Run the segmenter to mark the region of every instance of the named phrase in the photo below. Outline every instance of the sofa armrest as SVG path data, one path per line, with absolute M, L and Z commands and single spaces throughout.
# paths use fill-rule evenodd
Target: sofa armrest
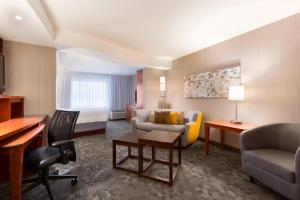
M 135 133 L 136 131 L 136 125 L 138 121 L 138 118 L 137 117 L 133 117 L 132 119 L 131 117 L 131 129 L 132 133 Z
M 295 155 L 295 171 L 296 179 L 296 183 L 300 184 L 300 147 L 298 147 L 298 148 Z
M 200 131 L 201 124 L 202 118 L 202 114 L 200 111 L 197 115 L 196 120 L 194 122 L 190 122 L 185 124 L 185 133 L 186 141 L 190 144 L 198 139 Z

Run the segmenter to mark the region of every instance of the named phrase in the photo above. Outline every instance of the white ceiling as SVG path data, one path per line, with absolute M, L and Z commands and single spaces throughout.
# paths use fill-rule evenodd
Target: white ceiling
M 300 12 L 300 0 L 294 0 L 177 0 L 75 0 L 26 0 L 0 0 L 0 34 L 6 39 L 30 42 L 45 45 L 50 45 L 60 48 L 81 48 L 96 52 L 102 58 L 131 66 L 170 67 L 173 59 L 183 56 L 228 39 Z M 24 24 L 17 25 L 13 18 L 16 12 L 24 16 Z
M 74 49 L 69 49 L 67 50 L 62 50 L 58 51 L 58 64 L 57 66 L 58 70 L 76 71 L 83 72 L 88 72 L 105 74 L 124 75 L 135 75 L 136 73 L 140 68 L 130 67 L 106 61 L 93 56 L 88 55 L 84 55 L 80 50 Z
M 27 1 L 23 0 L 0 0 L 0 36 L 7 40 L 18 41 L 28 43 L 36 44 L 46 46 L 53 46 L 53 39 L 51 38 L 38 17 L 35 12 Z M 14 18 L 17 15 L 23 17 L 23 21 L 19 21 Z

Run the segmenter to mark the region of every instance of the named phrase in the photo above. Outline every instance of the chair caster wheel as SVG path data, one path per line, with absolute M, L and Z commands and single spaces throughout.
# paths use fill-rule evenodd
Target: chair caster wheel
M 71 184 L 74 185 L 78 184 L 77 183 L 77 179 L 73 179 L 72 181 L 71 179 Z

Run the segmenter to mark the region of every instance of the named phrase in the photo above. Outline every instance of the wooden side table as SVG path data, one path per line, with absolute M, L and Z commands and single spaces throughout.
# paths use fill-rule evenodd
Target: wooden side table
M 150 133 L 145 134 L 139 138 L 138 145 L 139 143 L 139 176 L 150 179 L 156 181 L 169 184 L 171 187 L 171 184 L 172 186 L 178 171 L 181 164 L 181 133 L 179 132 L 156 131 L 151 131 Z M 160 177 L 147 175 L 146 172 L 155 162 L 168 165 L 169 167 L 169 178 L 167 179 Z M 143 163 L 143 147 L 146 145 L 150 145 L 152 148 L 152 159 L 145 169 L 144 170 Z M 156 159 L 155 154 L 155 147 L 158 147 L 168 149 L 169 153 L 169 159 L 167 160 Z M 173 149 L 176 143 L 177 141 L 178 143 L 178 163 L 173 162 Z M 177 169 L 176 167 L 174 171 L 172 166 L 177 166 Z
M 247 123 L 239 124 L 233 124 L 229 121 L 225 120 L 213 120 L 209 121 L 206 121 L 205 124 L 205 152 L 207 156 L 209 153 L 209 133 L 210 127 L 215 128 L 220 130 L 220 147 L 223 152 L 224 149 L 224 145 L 225 131 L 228 131 L 240 134 L 242 132 L 249 129 L 256 127 L 257 125 Z

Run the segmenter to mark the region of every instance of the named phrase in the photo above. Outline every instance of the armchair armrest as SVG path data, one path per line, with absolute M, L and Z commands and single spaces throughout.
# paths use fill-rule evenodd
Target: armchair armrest
M 299 185 L 300 181 L 300 148 L 299 146 L 295 154 L 295 167 L 296 183 L 298 183 Z
M 62 163 L 65 164 L 67 164 L 69 162 L 67 152 L 65 146 L 70 144 L 74 144 L 75 140 L 73 139 L 71 140 L 63 140 L 57 141 L 51 144 L 51 147 L 55 147 L 59 148 L 61 155 L 62 159 Z

